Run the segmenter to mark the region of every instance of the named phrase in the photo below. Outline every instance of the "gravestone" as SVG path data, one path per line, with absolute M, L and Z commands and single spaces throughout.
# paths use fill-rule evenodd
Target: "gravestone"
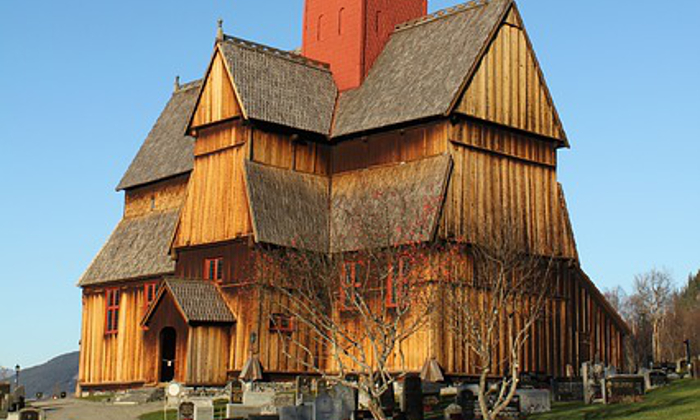
M 42 414 L 40 410 L 32 408 L 23 408 L 19 413 L 19 420 L 41 420 L 42 418 Z
M 291 406 L 296 406 L 296 396 L 295 392 L 291 391 L 287 391 L 285 392 L 280 392 L 276 393 L 273 399 L 273 405 L 278 409 L 282 407 Z
M 187 401 L 181 403 L 178 407 L 178 420 L 194 420 L 194 416 L 195 406 L 193 402 Z
M 6 419 L 8 416 L 10 401 L 9 403 L 11 386 L 9 382 L 0 382 L 0 419 Z
M 337 384 L 330 390 L 330 394 L 334 400 L 340 401 L 340 420 L 350 420 L 354 412 L 358 407 L 358 393 L 356 389 L 341 384 Z
M 402 404 L 402 411 L 404 411 L 408 420 L 424 420 L 423 407 L 422 379 L 417 375 L 409 375 L 404 381 Z
M 653 389 L 665 386 L 669 384 L 669 380 L 668 376 L 665 372 L 661 371 L 649 371 L 648 374 L 648 378 L 647 385 L 650 387 L 647 389 Z
M 453 403 L 446 407 L 444 413 L 444 419 L 447 420 L 463 420 L 462 415 L 462 410 L 460 406 L 455 403 Z
M 392 416 L 394 412 L 396 407 L 396 403 L 394 391 L 393 387 L 389 386 L 384 393 L 381 394 L 380 399 L 381 406 L 384 413 L 387 417 Z
M 297 376 L 295 383 L 295 392 L 296 404 L 299 405 L 306 403 L 310 403 L 314 400 L 313 389 L 313 382 L 311 377 L 307 376 Z
M 307 404 L 305 405 L 296 406 L 290 407 L 281 407 L 279 410 L 279 416 L 280 420 L 313 420 L 313 410 L 314 406 L 311 404 Z
M 637 375 L 617 375 L 605 379 L 603 388 L 604 390 L 604 399 L 606 404 L 616 403 L 643 396 L 645 388 L 645 380 L 643 376 Z
M 445 395 L 438 392 L 437 394 L 433 393 L 425 393 L 424 391 L 423 400 L 424 420 L 430 420 L 443 419 L 446 408 L 455 402 L 455 395 Z
M 575 402 L 584 401 L 584 388 L 582 379 L 578 378 L 558 378 L 553 383 L 553 399 L 557 402 Z
M 342 401 L 337 399 L 333 399 L 329 394 L 324 392 L 317 397 L 314 403 L 314 420 L 342 420 L 342 414 L 343 410 L 342 405 Z
M 243 384 L 240 380 L 235 380 L 230 383 L 230 403 L 235 404 L 243 404 Z
M 520 406 L 520 397 L 516 394 L 506 407 L 499 415 L 498 419 L 521 419 Z M 475 410 L 476 418 L 482 418 L 481 408 L 477 402 Z M 494 407 L 495 403 L 496 396 L 492 395 L 489 398 L 488 407 Z
M 477 397 L 471 390 L 467 389 L 461 389 L 458 394 L 457 399 L 457 404 L 461 407 L 462 411 L 462 420 L 473 420 L 476 418 L 476 414 Z
M 517 390 L 517 394 L 520 398 L 520 412 L 528 415 L 533 414 L 545 413 L 551 411 L 551 401 L 552 397 L 550 391 L 545 389 L 529 389 Z

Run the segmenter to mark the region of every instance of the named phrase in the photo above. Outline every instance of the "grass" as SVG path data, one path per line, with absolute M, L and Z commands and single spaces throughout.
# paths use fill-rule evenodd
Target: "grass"
M 551 413 L 528 417 L 528 420 L 660 420 L 700 420 L 700 381 L 688 380 L 675 381 L 670 386 L 652 391 L 644 397 L 643 402 L 631 403 L 624 403 L 612 405 L 586 405 L 579 403 L 569 403 L 555 404 Z
M 164 416 L 162 410 L 154 412 L 148 413 L 139 416 L 139 420 L 163 420 Z M 167 417 L 165 418 L 168 420 L 176 420 L 177 416 L 177 410 L 168 410 L 166 413 Z

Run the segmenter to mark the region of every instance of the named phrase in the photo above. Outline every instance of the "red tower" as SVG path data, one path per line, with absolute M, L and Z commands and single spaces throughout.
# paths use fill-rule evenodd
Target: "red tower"
M 427 12 L 427 0 L 306 0 L 305 9 L 302 54 L 307 57 L 330 64 L 338 88 L 342 91 L 359 87 L 388 40 L 395 26 L 404 22 L 424 16 Z

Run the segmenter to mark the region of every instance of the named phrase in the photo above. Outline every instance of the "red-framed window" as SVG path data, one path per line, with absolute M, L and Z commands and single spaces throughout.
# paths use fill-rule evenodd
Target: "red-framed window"
M 223 257 L 218 257 L 216 258 L 211 258 L 205 259 L 204 268 L 204 277 L 206 280 L 223 281 Z
M 295 328 L 294 323 L 294 318 L 289 315 L 281 313 L 274 313 L 271 315 L 269 328 L 271 332 L 289 333 L 293 332 Z
M 389 262 L 386 290 L 386 305 L 391 308 L 395 308 L 401 305 L 409 304 L 411 260 L 409 255 L 402 255 L 394 260 Z
M 152 282 L 144 284 L 144 311 L 148 309 L 153 301 L 154 301 L 158 292 L 159 286 L 158 282 Z
M 106 323 L 105 334 L 110 335 L 117 334 L 119 321 L 119 312 L 121 296 L 121 290 L 112 288 L 106 290 Z
M 340 300 L 341 308 L 345 310 L 352 310 L 356 309 L 354 302 L 355 297 L 362 285 L 362 277 L 364 266 L 361 262 L 345 262 L 343 265 L 341 282 L 340 287 Z

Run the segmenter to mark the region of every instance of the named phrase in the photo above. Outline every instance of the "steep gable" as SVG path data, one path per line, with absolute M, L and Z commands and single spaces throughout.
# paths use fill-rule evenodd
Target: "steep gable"
M 561 141 L 566 144 L 567 139 L 544 77 L 516 6 L 513 6 L 503 22 L 482 59 L 476 72 L 470 81 L 462 98 L 456 108 L 456 112 Z
M 195 108 L 189 128 L 191 129 L 242 116 L 243 112 L 240 106 L 238 98 L 233 85 L 223 57 L 218 48 L 215 53 L 208 71 Z

